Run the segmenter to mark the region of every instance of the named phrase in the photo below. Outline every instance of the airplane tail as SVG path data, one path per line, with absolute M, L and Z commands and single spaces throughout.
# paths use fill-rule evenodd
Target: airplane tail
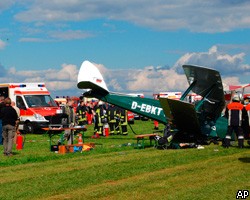
M 105 102 L 115 105 L 122 108 L 155 120 L 165 124 L 167 123 L 167 119 L 164 114 L 159 101 L 151 98 L 143 98 L 136 96 L 109 91 L 100 72 L 95 65 L 88 61 L 84 61 L 81 66 L 78 76 L 78 82 L 77 87 L 80 89 L 89 89 L 82 95 L 85 97 L 93 97 Z
M 94 91 L 98 91 L 100 93 L 109 93 L 109 91 L 103 78 L 103 77 L 100 72 L 95 65 L 88 61 L 84 61 L 81 66 L 79 71 L 78 78 L 78 82 L 77 87 L 80 89 L 90 89 Z

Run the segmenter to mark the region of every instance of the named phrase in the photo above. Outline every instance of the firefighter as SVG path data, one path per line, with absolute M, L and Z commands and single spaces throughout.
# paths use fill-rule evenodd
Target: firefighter
M 86 111 L 87 122 L 88 124 L 92 124 L 93 120 L 94 112 L 92 102 L 91 104 L 88 100 L 87 102 L 86 107 L 87 113 Z
M 234 96 L 231 103 L 228 104 L 225 112 L 225 116 L 228 120 L 228 127 L 225 139 L 225 143 L 224 145 L 227 149 L 230 145 L 230 142 L 233 131 L 235 132 L 238 138 L 238 146 L 239 148 L 243 148 L 244 146 L 244 137 L 242 127 L 242 120 L 246 112 L 246 111 L 243 104 L 240 103 L 240 99 L 238 96 Z
M 243 127 L 244 137 L 245 139 L 249 139 L 250 133 L 250 105 L 249 100 L 247 100 L 247 104 L 245 99 L 245 104 L 246 104 L 245 108 L 245 109 L 247 113 L 245 119 L 244 125 Z
M 155 120 L 154 121 L 154 130 L 159 130 L 159 122 Z M 159 94 L 154 97 L 155 100 L 159 100 Z
M 87 123 L 87 109 L 83 100 L 81 100 L 79 106 L 77 108 L 76 112 L 78 121 L 78 125 L 86 125 Z
M 127 121 L 127 110 L 121 108 L 119 109 L 120 111 L 120 121 L 121 131 L 122 135 L 126 135 L 128 134 L 127 127 L 128 122 Z
M 107 110 L 108 122 L 110 130 L 110 135 L 114 135 L 115 134 L 119 135 L 120 133 L 119 122 L 120 118 L 118 108 L 115 106 L 111 104 L 108 108 Z
M 106 110 L 105 110 L 102 102 L 100 100 L 95 108 L 95 123 L 94 130 L 95 134 L 103 135 L 103 127 L 104 123 L 108 123 L 107 122 Z

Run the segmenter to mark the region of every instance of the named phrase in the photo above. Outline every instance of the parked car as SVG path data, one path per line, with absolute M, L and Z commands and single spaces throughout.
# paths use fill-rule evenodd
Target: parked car
M 140 115 L 136 113 L 134 113 L 134 118 L 135 120 L 139 120 L 140 119 Z
M 127 111 L 127 119 L 128 123 L 134 124 L 134 113 L 130 111 Z

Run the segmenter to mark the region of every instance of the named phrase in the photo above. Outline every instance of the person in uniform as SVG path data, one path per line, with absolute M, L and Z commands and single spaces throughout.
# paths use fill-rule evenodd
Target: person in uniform
M 107 121 L 106 109 L 105 111 L 103 104 L 101 101 L 100 101 L 99 101 L 94 110 L 95 110 L 95 119 L 94 134 L 98 134 L 99 136 L 103 135 L 103 127 L 104 123 L 108 122 Z
M 243 120 L 243 125 L 244 139 L 248 139 L 249 141 L 250 135 L 250 106 L 249 99 L 248 99 L 246 100 L 245 101 L 245 106 L 246 114 L 244 122 Z
M 119 135 L 120 133 L 119 122 L 120 118 L 119 113 L 117 106 L 111 104 L 108 108 L 107 111 L 108 122 L 110 130 L 110 135 L 114 135 L 115 134 Z
M 127 115 L 127 110 L 126 110 L 122 108 L 119 109 L 120 115 L 120 120 L 121 134 L 124 135 L 128 135 L 127 124 L 128 126 Z
M 86 125 L 87 123 L 87 109 L 85 104 L 83 100 L 81 100 L 79 105 L 76 110 L 77 120 L 78 118 L 78 125 Z
M 228 120 L 228 127 L 227 132 L 225 138 L 225 142 L 224 147 L 228 148 L 230 146 L 231 136 L 232 138 L 232 133 L 235 132 L 238 138 L 238 146 L 239 148 L 243 148 L 244 146 L 244 136 L 242 128 L 242 120 L 244 116 L 246 113 L 246 111 L 243 104 L 240 103 L 240 99 L 239 96 L 234 96 L 231 103 L 228 104 L 226 108 L 225 115 L 225 116 Z

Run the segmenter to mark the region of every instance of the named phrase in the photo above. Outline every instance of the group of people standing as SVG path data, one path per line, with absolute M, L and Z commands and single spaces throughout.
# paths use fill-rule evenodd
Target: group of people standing
M 79 105 L 76 110 L 78 125 L 83 125 L 91 123 L 94 123 L 94 134 L 98 134 L 99 136 L 104 135 L 104 128 L 108 126 L 109 128 L 109 134 L 112 135 L 126 135 L 128 134 L 127 125 L 128 124 L 127 117 L 127 112 L 126 110 L 111 104 L 106 104 L 101 101 L 97 101 L 94 105 L 91 106 L 89 102 L 85 103 L 84 101 L 80 101 Z M 91 121 L 90 123 L 88 119 L 90 115 L 91 117 Z
M 20 113 L 20 110 L 16 107 L 14 103 L 9 97 L 5 98 L 2 95 L 0 98 L 0 134 L 1 132 L 0 142 L 3 146 L 4 152 L 2 153 L 6 156 L 11 156 L 13 155 L 12 150 L 14 139 L 15 138 L 18 125 Z
M 234 96 L 231 103 L 229 103 L 226 107 L 225 116 L 228 120 L 228 127 L 223 146 L 227 148 L 230 146 L 230 140 L 231 142 L 233 132 L 235 132 L 238 140 L 238 147 L 243 149 L 244 145 L 244 140 L 245 138 L 249 138 L 250 128 L 249 129 L 250 121 L 250 103 L 246 104 L 248 105 L 243 105 L 240 101 L 240 100 L 239 96 Z

